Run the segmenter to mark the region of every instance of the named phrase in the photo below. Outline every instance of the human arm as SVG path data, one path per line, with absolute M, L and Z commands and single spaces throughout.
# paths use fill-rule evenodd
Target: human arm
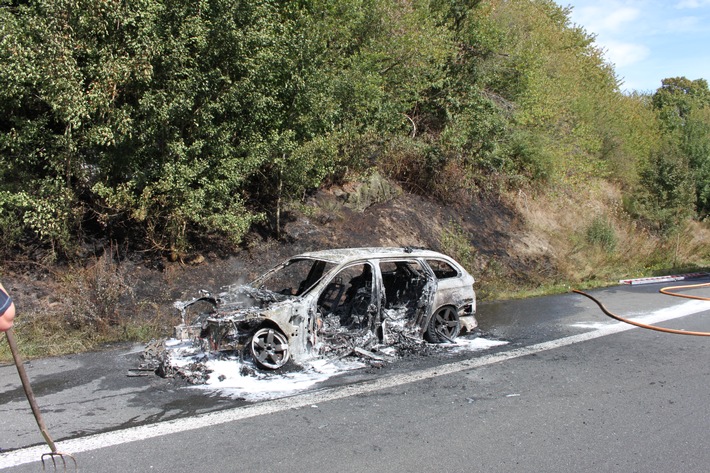
M 0 283 L 0 331 L 5 332 L 13 326 L 13 322 L 15 315 L 15 307 L 13 302 L 11 298 L 7 293 L 4 287 Z

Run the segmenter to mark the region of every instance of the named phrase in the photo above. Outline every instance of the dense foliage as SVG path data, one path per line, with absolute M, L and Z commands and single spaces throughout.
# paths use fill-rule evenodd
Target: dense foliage
M 129 240 L 141 248 L 179 256 L 197 239 L 216 238 L 237 245 L 256 221 L 278 234 L 283 203 L 303 197 L 308 190 L 376 167 L 414 191 L 426 192 L 446 201 L 461 195 L 525 185 L 552 186 L 603 174 L 619 181 L 637 197 L 628 201 L 637 215 L 664 228 L 681 217 L 710 213 L 710 95 L 705 80 L 667 79 L 653 97 L 621 94 L 616 76 L 589 34 L 569 21 L 569 11 L 550 0 L 279 0 L 42 0 L 22 1 L 0 0 L 0 238 L 3 251 L 48 247 L 55 256 L 71 256 L 81 243 L 97 238 L 120 242 Z

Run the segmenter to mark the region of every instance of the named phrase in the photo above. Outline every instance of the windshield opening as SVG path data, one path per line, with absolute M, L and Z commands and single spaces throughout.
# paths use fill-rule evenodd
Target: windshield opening
M 293 259 L 288 261 L 285 265 L 273 271 L 266 274 L 255 282 L 256 287 L 287 296 L 299 296 L 306 293 L 309 290 L 328 272 L 334 267 L 334 264 L 323 260 L 303 259 Z

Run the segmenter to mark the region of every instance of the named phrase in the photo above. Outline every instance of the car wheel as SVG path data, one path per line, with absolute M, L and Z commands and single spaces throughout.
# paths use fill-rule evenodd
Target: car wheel
M 249 343 L 250 350 L 254 363 L 261 368 L 275 370 L 280 368 L 288 362 L 290 356 L 290 352 L 286 336 L 278 330 L 270 327 L 263 327 L 254 333 Z
M 437 310 L 430 320 L 426 332 L 426 337 L 429 342 L 434 343 L 441 343 L 450 342 L 459 335 L 461 327 L 458 312 L 455 307 L 446 306 Z

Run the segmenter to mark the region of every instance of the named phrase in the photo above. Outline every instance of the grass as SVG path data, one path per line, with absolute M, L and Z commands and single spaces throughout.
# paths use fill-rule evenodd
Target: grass
M 108 253 L 84 267 L 70 268 L 58 275 L 51 297 L 43 299 L 40 303 L 19 307 L 15 323 L 15 331 L 21 355 L 24 359 L 63 355 L 96 350 L 108 344 L 123 342 L 142 342 L 169 335 L 176 320 L 175 315 L 153 302 L 137 301 L 132 290 L 133 282 L 113 254 Z M 6 343 L 0 343 L 0 361 L 7 362 L 13 359 Z
M 161 314 L 151 317 L 144 314 L 139 318 L 132 317 L 109 327 L 99 330 L 92 326 L 75 327 L 60 318 L 43 313 L 22 314 L 16 319 L 15 330 L 19 350 L 23 359 L 29 359 L 64 355 L 92 351 L 99 349 L 111 344 L 126 342 L 146 342 L 154 338 L 162 338 L 170 335 L 175 318 L 167 315 Z M 0 362 L 8 362 L 13 360 L 7 343 L 0 343 Z
M 616 285 L 620 279 L 692 272 L 706 272 L 710 266 L 710 225 L 702 222 L 690 222 L 671 235 L 660 235 L 649 232 L 628 216 L 622 209 L 620 191 L 608 182 L 600 181 L 588 186 L 548 195 L 518 193 L 509 197 L 526 223 L 526 235 L 518 235 L 518 239 L 527 243 L 507 250 L 529 260 L 541 262 L 548 258 L 549 264 L 537 270 L 532 266 L 523 277 L 504 268 L 489 270 L 490 262 L 477 276 L 478 295 L 483 299 L 515 299 L 569 292 L 570 288 L 584 289 Z

